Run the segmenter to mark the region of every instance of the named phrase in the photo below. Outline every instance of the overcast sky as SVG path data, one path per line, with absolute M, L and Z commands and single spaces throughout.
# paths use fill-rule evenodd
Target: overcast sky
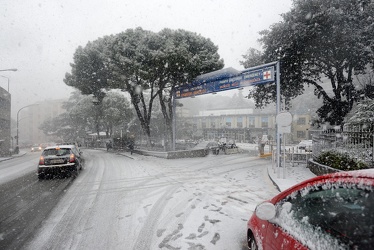
M 232 67 L 239 70 L 243 69 L 239 62 L 250 47 L 261 48 L 257 41 L 259 37 L 258 32 L 281 20 L 280 14 L 289 11 L 293 0 L 172 0 L 109 0 L 0 0 L 0 69 L 18 68 L 18 72 L 0 72 L 0 75 L 8 77 L 10 81 L 10 92 L 12 96 L 12 117 L 22 107 L 39 101 L 69 97 L 72 88 L 66 86 L 63 81 L 66 72 L 70 72 L 73 54 L 78 46 L 85 46 L 88 42 L 107 35 L 116 34 L 130 28 L 142 27 L 144 29 L 157 32 L 164 28 L 183 29 L 197 33 L 212 40 L 214 44 L 219 45 L 219 55 L 224 59 L 225 67 Z M 0 87 L 7 89 L 7 79 L 0 76 Z

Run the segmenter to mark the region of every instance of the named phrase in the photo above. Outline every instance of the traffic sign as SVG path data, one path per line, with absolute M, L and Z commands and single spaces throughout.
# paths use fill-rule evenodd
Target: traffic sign
M 243 87 L 254 85 L 262 84 L 272 82 L 274 81 L 274 66 L 270 66 L 272 67 L 267 67 L 254 70 L 250 70 L 244 71 L 241 73 L 243 78 L 241 81 L 240 86 Z
M 288 112 L 283 112 L 279 113 L 276 117 L 276 121 L 279 126 L 287 126 L 291 125 L 292 121 L 292 114 Z
M 199 76 L 190 84 L 184 85 L 176 88 L 176 99 L 187 97 L 195 96 L 217 92 L 245 87 L 273 82 L 275 81 L 274 64 L 268 64 L 252 68 L 241 71 L 238 71 L 232 68 L 228 68 L 221 70 L 216 71 L 206 74 Z

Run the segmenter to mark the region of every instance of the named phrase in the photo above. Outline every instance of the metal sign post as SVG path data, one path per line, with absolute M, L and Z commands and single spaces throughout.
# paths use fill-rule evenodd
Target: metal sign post
M 286 141 L 285 134 L 291 132 L 292 114 L 288 112 L 281 112 L 277 115 L 276 119 L 277 127 L 277 131 L 279 135 L 283 135 L 283 161 L 283 178 L 286 178 L 286 166 L 285 161 L 286 157 L 285 144 Z M 277 176 L 279 179 L 280 175 L 280 168 L 278 164 L 278 171 Z M 279 164 L 280 162 L 280 154 L 278 158 L 279 160 Z
M 281 108 L 280 105 L 280 65 L 279 60 L 276 64 L 276 94 L 277 92 L 276 101 L 276 111 L 277 117 L 280 113 Z M 280 139 L 280 132 L 277 124 L 276 132 L 277 140 L 276 156 L 277 172 L 277 176 L 279 179 L 280 175 L 280 146 L 281 148 Z

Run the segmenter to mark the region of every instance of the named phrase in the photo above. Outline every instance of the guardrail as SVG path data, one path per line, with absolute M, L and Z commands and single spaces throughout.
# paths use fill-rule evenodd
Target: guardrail
M 292 165 L 292 167 L 296 165 L 294 164 L 308 164 L 309 159 L 313 158 L 312 157 L 312 152 L 304 152 L 300 150 L 296 150 L 292 148 L 293 149 L 289 149 L 283 150 L 281 152 L 280 158 L 281 162 L 287 163 Z M 276 161 L 276 150 L 273 150 L 272 155 L 272 160 L 274 164 Z

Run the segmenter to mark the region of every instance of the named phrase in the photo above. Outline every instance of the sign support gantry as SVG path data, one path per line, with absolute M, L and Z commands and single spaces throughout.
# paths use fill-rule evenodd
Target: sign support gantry
M 280 99 L 280 65 L 279 61 L 273 62 L 257 66 L 240 71 L 230 68 L 223 69 L 198 76 L 192 83 L 183 85 L 176 88 L 173 97 L 173 150 L 175 150 L 175 133 L 176 129 L 175 114 L 175 100 L 188 97 L 193 97 L 206 94 L 211 94 L 223 91 L 270 83 L 276 83 L 276 114 L 279 115 L 281 110 Z M 278 175 L 279 178 L 280 156 L 280 133 L 278 124 L 277 123 L 276 142 L 277 146 L 276 148 Z

